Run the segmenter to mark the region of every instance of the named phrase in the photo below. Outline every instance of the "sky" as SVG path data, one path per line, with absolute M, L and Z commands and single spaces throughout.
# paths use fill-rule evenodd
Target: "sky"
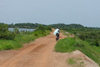
M 94 27 L 100 27 L 100 0 L 0 0 L 0 22 L 9 23 L 7 24 L 16 23 L 25 23 L 23 22 L 27 23 L 28 22 L 33 23 L 50 24 L 60 23 L 71 24 L 75 23 L 76 24 L 81 24 L 85 26 Z

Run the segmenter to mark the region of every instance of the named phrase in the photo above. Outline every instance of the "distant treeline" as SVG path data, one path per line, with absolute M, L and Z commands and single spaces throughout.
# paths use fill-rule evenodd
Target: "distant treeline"
M 54 24 L 48 25 L 54 28 L 57 28 L 65 30 L 76 30 L 77 28 L 77 30 L 81 29 L 79 30 L 83 29 L 81 30 L 85 29 L 92 30 L 90 29 L 95 30 L 93 29 L 98 30 L 100 30 L 100 28 L 98 27 L 86 27 L 80 24 L 70 24 L 66 25 L 68 24 L 64 24 L 60 23 L 62 24 Z
M 17 23 L 15 24 L 9 24 L 9 27 L 12 28 L 29 28 L 34 29 L 40 26 L 41 25 L 42 25 L 44 24 L 32 23 Z M 46 25 L 44 25 L 44 26 L 45 26 Z
M 51 24 L 50 26 L 54 28 L 66 29 L 73 28 L 84 28 L 84 26 L 79 24 L 68 24 L 70 25 L 64 24 Z
M 94 29 L 100 29 L 100 28 L 92 27 L 84 27 L 83 25 L 79 24 L 65 24 L 61 23 L 48 25 L 36 23 L 18 23 L 14 24 L 10 24 L 8 25 L 10 29 L 11 28 L 29 28 L 34 29 L 40 26 L 40 25 L 44 26 L 48 26 L 53 28 L 57 28 L 65 30 L 74 29 L 78 29 L 76 28 L 84 29 L 82 28 L 87 29 L 85 28 Z M 3 23 L 2 22 L 2 24 L 3 24 Z
M 12 28 L 36 28 L 41 25 L 45 26 L 49 26 L 53 28 L 65 29 L 74 28 L 81 28 L 85 27 L 79 24 L 72 24 L 68 25 L 64 24 L 55 24 L 47 25 L 35 23 L 17 23 L 15 24 L 9 24 L 9 27 Z

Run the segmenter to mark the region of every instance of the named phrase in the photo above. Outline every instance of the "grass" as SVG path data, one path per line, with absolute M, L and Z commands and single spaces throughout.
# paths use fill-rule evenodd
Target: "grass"
M 84 67 L 84 60 L 83 62 L 81 58 L 69 58 L 67 61 L 69 65 L 71 65 L 73 67 Z
M 0 50 L 5 50 L 16 49 L 22 47 L 22 45 L 15 41 L 11 40 L 0 40 Z
M 56 46 L 55 45 L 55 50 L 58 52 L 70 52 L 74 50 L 75 50 L 75 46 L 74 48 L 73 45 L 75 42 L 76 41 L 72 38 L 66 38 L 64 39 L 63 39 L 59 41 L 58 42 Z
M 64 38 L 66 39 L 59 40 L 55 47 L 55 51 L 58 52 L 71 52 L 75 50 L 80 50 L 81 51 L 86 55 L 92 59 L 97 63 L 100 65 L 100 47 L 93 46 L 88 43 L 88 42 L 80 40 L 79 38 Z
M 77 63 L 76 62 L 74 59 L 74 58 L 69 58 L 68 60 L 68 64 L 72 65 Z
M 35 40 L 37 38 L 48 35 L 50 32 L 49 30 L 41 31 L 43 30 L 37 30 L 35 31 L 27 34 L 25 33 L 17 34 L 14 40 L 0 40 L 0 50 L 8 50 L 21 48 L 23 45 L 23 44 L 28 43 Z

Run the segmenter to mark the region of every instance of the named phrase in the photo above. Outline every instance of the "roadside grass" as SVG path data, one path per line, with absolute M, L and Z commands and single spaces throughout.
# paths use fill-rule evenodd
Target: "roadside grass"
M 8 50 L 13 49 L 17 49 L 21 47 L 23 46 L 21 44 L 16 42 L 17 41 L 9 40 L 0 40 L 0 50 Z
M 55 47 L 56 52 L 71 52 L 77 48 L 73 47 L 73 45 L 75 42 L 76 41 L 72 38 L 66 38 L 64 39 L 63 39 L 59 41 L 58 42 Z
M 35 31 L 29 34 L 20 34 L 15 37 L 15 41 L 16 41 L 21 44 L 27 43 L 36 39 L 37 38 L 48 35 L 50 32 L 49 30 L 41 31 L 42 30 L 39 30 Z
M 77 63 L 76 62 L 74 59 L 74 58 L 70 58 L 67 60 L 68 64 L 72 65 Z
M 50 30 L 44 30 L 46 31 L 40 30 L 36 30 L 36 31 L 29 33 L 26 34 L 26 33 L 17 34 L 14 40 L 0 40 L 0 50 L 8 50 L 21 48 L 23 45 L 23 44 L 28 43 L 35 40 L 37 38 L 48 35 L 50 32 Z
M 97 63 L 100 65 L 100 47 L 92 46 L 87 42 L 79 39 L 80 38 L 64 38 L 66 39 L 59 40 L 55 47 L 55 51 L 58 52 L 71 52 L 75 50 L 79 50 L 92 59 Z
M 69 58 L 68 60 L 67 58 L 67 63 L 73 67 L 84 67 L 84 61 L 83 61 L 79 58 Z

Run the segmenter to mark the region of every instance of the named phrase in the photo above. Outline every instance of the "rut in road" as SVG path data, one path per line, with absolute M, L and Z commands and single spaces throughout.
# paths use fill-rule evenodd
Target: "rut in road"
M 49 67 L 47 66 L 48 64 L 48 60 L 51 54 L 54 49 L 54 47 L 56 43 L 55 36 L 52 35 L 54 34 L 51 34 L 45 37 L 42 37 L 38 39 L 37 39 L 32 43 L 25 47 L 19 50 L 17 54 L 11 58 L 8 59 L 1 64 L 0 67 Z

